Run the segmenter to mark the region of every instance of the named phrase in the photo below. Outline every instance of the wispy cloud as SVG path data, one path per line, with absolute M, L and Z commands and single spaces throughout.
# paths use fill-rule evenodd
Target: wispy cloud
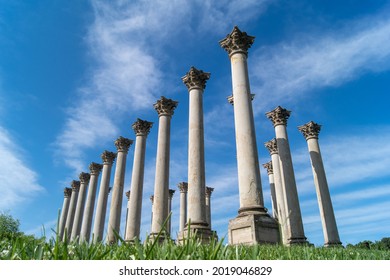
M 39 193 L 44 191 L 44 189 L 38 182 L 38 177 L 35 171 L 29 167 L 26 163 L 23 155 L 24 153 L 16 142 L 11 136 L 6 129 L 0 126 L 0 194 L 1 192 L 0 201 L 0 210 L 10 210 L 16 206 L 31 199 Z
M 300 35 L 292 40 L 275 45 L 260 48 L 251 55 L 251 59 L 254 66 L 252 71 L 255 93 L 267 93 L 268 99 L 254 99 L 260 110 L 281 102 L 293 102 L 299 96 L 311 90 L 331 86 L 336 86 L 352 80 L 368 72 L 388 70 L 390 66 L 390 49 L 386 46 L 390 45 L 390 21 L 387 12 L 374 17 L 362 19 L 357 21 L 347 22 L 346 27 L 330 32 L 323 32 L 319 30 L 317 34 Z
M 169 79 L 163 79 L 163 68 L 162 61 L 168 62 L 165 57 L 164 47 L 171 46 L 179 42 L 185 43 L 185 39 L 205 31 L 205 28 L 213 24 L 215 32 L 220 32 L 234 21 L 244 22 L 263 12 L 270 0 L 258 1 L 193 1 L 189 2 L 177 1 L 133 1 L 129 2 L 93 0 L 92 4 L 94 11 L 94 20 L 88 30 L 86 41 L 93 60 L 93 68 L 88 75 L 88 82 L 79 89 L 73 105 L 67 110 L 68 114 L 64 127 L 63 132 L 58 135 L 56 142 L 59 152 L 59 158 L 64 159 L 67 165 L 78 171 L 82 168 L 85 150 L 100 145 L 118 136 L 118 120 L 126 111 L 127 115 L 149 108 L 158 97 L 158 94 L 175 87 L 169 83 Z M 248 13 L 245 18 L 238 15 L 237 10 Z M 200 24 L 191 24 L 195 21 Z

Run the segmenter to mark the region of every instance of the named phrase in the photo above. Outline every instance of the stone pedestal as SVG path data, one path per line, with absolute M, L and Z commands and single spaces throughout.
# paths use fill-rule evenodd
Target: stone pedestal
M 87 187 L 90 179 L 90 175 L 91 174 L 82 172 L 79 176 L 80 182 L 79 196 L 78 199 L 76 208 L 74 221 L 72 229 L 71 237 L 71 241 L 79 237 L 81 229 L 83 219 L 84 215 L 84 210 L 86 198 L 87 191 Z
M 161 231 L 160 237 L 160 241 L 170 237 L 167 236 L 166 226 L 168 209 L 169 175 L 170 151 L 170 121 L 178 102 L 171 99 L 168 99 L 162 96 L 154 105 L 155 108 L 159 116 L 158 141 L 157 146 L 156 165 L 155 182 L 154 191 L 153 214 L 151 232 L 149 236 L 149 240 L 154 241 Z M 165 226 L 163 228 L 164 222 Z
M 324 236 L 324 247 L 333 246 L 337 246 L 342 244 L 340 240 L 335 217 L 327 181 L 319 145 L 318 138 L 321 126 L 311 121 L 308 123 L 297 128 L 302 132 L 302 133 L 306 140 L 308 145 L 314 180 L 318 201 Z
M 287 125 L 287 121 L 291 112 L 279 106 L 272 111 L 265 114 L 273 123 L 275 130 L 278 151 L 280 162 L 280 171 L 282 183 L 285 193 L 287 232 L 288 245 L 299 244 L 307 244 L 306 237 L 305 237 L 299 201 L 295 179 L 290 149 L 288 140 L 286 127 Z
M 72 192 L 69 207 L 68 214 L 66 219 L 65 230 L 63 238 L 64 242 L 70 239 L 72 229 L 73 225 L 77 202 L 80 185 L 80 181 L 73 180 L 71 183 L 71 186 Z
M 112 165 L 116 157 L 116 153 L 108 151 L 104 151 L 101 156 L 103 162 L 102 175 L 99 191 L 95 217 L 94 223 L 93 234 L 93 242 L 99 242 L 103 240 L 104 229 L 106 216 L 108 196 L 110 190 L 109 186 L 110 182 Z
M 98 180 L 99 175 L 104 165 L 92 162 L 89 166 L 91 176 L 90 177 L 89 188 L 88 193 L 87 200 L 84 212 L 84 217 L 81 229 L 80 238 L 80 242 L 89 242 L 91 233 L 92 222 L 94 210 L 95 205 L 96 191 Z
M 221 46 L 228 52 L 231 63 L 233 96 L 234 102 L 234 116 L 236 141 L 238 177 L 240 204 L 239 214 L 237 218 L 229 222 L 229 244 L 238 244 L 242 243 L 249 244 L 269 242 L 270 243 L 275 243 L 279 242 L 279 234 L 278 225 L 275 219 L 271 218 L 264 206 L 260 173 L 252 104 L 252 98 L 250 90 L 247 62 L 248 50 L 254 42 L 254 37 L 248 36 L 245 32 L 241 32 L 238 27 L 234 27 L 233 31 L 224 39 L 219 42 Z M 254 225 L 248 222 L 241 224 L 245 221 L 253 221 Z M 243 225 L 243 227 L 237 227 L 237 225 Z
M 63 238 L 66 221 L 67 216 L 68 214 L 70 202 L 70 198 L 72 193 L 72 189 L 70 188 L 64 188 L 64 199 L 59 222 L 58 229 L 58 236 L 59 240 L 62 240 Z
M 131 194 L 130 199 L 128 205 L 128 214 L 127 216 L 125 240 L 127 241 L 131 241 L 135 239 L 140 239 L 141 214 L 142 206 L 143 187 L 145 158 L 146 142 L 147 135 L 148 135 L 153 123 L 141 119 L 137 119 L 137 120 L 132 126 L 136 136 L 134 158 L 132 174 L 131 187 Z
M 115 141 L 115 145 L 117 149 L 117 160 L 114 181 L 112 192 L 112 196 L 110 212 L 108 224 L 107 243 L 112 244 L 117 243 L 117 235 L 120 235 L 120 224 L 122 204 L 124 188 L 125 173 L 126 167 L 126 159 L 130 146 L 134 141 L 121 136 Z

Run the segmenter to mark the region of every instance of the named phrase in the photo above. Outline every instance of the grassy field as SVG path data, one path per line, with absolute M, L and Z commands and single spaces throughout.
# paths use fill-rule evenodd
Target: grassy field
M 186 244 L 180 246 L 171 241 L 166 241 L 162 244 L 149 242 L 144 244 L 137 243 L 131 244 L 123 243 L 119 245 L 107 245 L 102 243 L 92 244 L 85 243 L 79 244 L 75 242 L 67 243 L 52 239 L 48 241 L 44 239 L 27 238 L 22 236 L 0 240 L 0 259 L 5 260 L 245 260 L 390 260 L 390 250 L 380 250 L 336 247 L 338 248 L 325 248 L 309 246 L 298 246 L 288 247 L 273 245 L 239 246 L 232 246 L 224 245 L 222 240 L 206 245 L 204 245 L 194 239 L 190 239 Z

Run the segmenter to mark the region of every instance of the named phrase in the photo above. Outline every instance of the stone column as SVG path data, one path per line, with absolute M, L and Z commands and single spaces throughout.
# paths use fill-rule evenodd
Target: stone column
M 278 151 L 280 162 L 280 170 L 282 185 L 285 191 L 285 198 L 287 218 L 288 242 L 289 245 L 294 244 L 305 244 L 307 243 L 304 231 L 300 207 L 292 161 L 290 149 L 286 130 L 287 122 L 291 112 L 279 106 L 272 111 L 266 113 L 266 115 L 273 123 L 275 130 Z
M 90 179 L 90 175 L 91 174 L 82 172 L 79 174 L 80 184 L 79 195 L 78 197 L 76 209 L 75 213 L 74 222 L 72 227 L 71 240 L 73 240 L 79 237 L 82 223 L 83 219 L 85 203 L 86 200 L 87 188 Z
M 117 238 L 116 234 L 120 235 L 120 224 L 121 212 L 123 196 L 125 173 L 126 165 L 126 160 L 127 154 L 131 144 L 133 143 L 133 140 L 128 139 L 121 136 L 115 141 L 115 145 L 117 149 L 117 160 L 113 187 L 112 192 L 112 196 L 110 212 L 108 224 L 108 232 L 107 239 L 108 243 L 113 244 L 117 242 Z
M 268 176 L 269 180 L 271 196 L 272 212 L 273 217 L 276 219 L 278 218 L 277 207 L 276 197 L 275 190 L 275 183 L 274 178 L 272 161 L 269 162 L 262 165 L 267 171 Z
M 341 245 L 335 217 L 327 181 L 318 140 L 318 136 L 321 128 L 321 126 L 311 121 L 308 123 L 298 127 L 307 141 L 310 157 L 317 196 L 324 235 L 324 247 Z
M 206 215 L 206 220 L 209 225 L 209 226 L 211 230 L 211 195 L 214 190 L 214 188 L 208 187 L 206 187 L 205 195 L 205 199 Z
M 150 236 L 150 240 L 154 240 L 156 238 L 160 231 L 163 231 L 160 237 L 160 242 L 166 238 L 166 227 L 163 229 L 163 225 L 167 218 L 169 181 L 170 146 L 170 121 L 178 102 L 171 99 L 168 99 L 162 96 L 154 105 L 155 108 L 159 116 L 158 141 L 157 147 L 156 166 L 153 211 L 152 226 Z
M 254 42 L 254 37 L 250 36 L 245 32 L 241 32 L 238 27 L 234 27 L 233 31 L 224 39 L 219 42 L 222 48 L 227 51 L 231 61 L 232 81 L 234 104 L 234 115 L 236 139 L 237 160 L 238 174 L 238 183 L 240 202 L 239 216 L 229 222 L 229 244 L 236 244 L 243 243 L 248 244 L 262 243 L 264 242 L 271 243 L 275 243 L 279 242 L 279 231 L 277 222 L 268 213 L 264 205 L 259 164 L 252 105 L 247 62 L 248 50 Z
M 276 202 L 275 209 L 278 214 L 278 222 L 280 226 L 282 239 L 283 244 L 288 245 L 287 238 L 288 238 L 287 223 L 286 219 L 287 215 L 286 210 L 285 195 L 285 191 L 282 184 L 281 174 L 280 167 L 280 163 L 278 151 L 276 138 L 275 138 L 265 143 L 265 146 L 268 150 L 270 154 L 271 158 L 273 174 L 275 191 Z
M 69 207 L 68 213 L 65 226 L 65 230 L 63 240 L 65 241 L 69 240 L 71 235 L 76 208 L 78 197 L 79 190 L 80 186 L 80 181 L 72 180 L 71 185 L 72 192 Z
M 99 175 L 104 165 L 92 162 L 89 166 L 91 177 L 90 175 L 90 180 L 88 193 L 87 200 L 84 212 L 84 217 L 81 229 L 80 238 L 80 242 L 89 242 L 90 238 L 91 231 L 92 221 L 94 210 L 96 194 L 96 191 L 98 180 Z
M 136 135 L 134 158 L 132 174 L 131 187 L 131 196 L 128 205 L 128 213 L 126 225 L 126 230 L 125 241 L 131 241 L 135 239 L 140 239 L 141 214 L 142 206 L 143 187 L 144 177 L 145 156 L 146 142 L 147 137 L 153 124 L 154 123 L 146 121 L 139 119 L 132 125 L 132 127 Z
M 153 207 L 154 195 L 152 195 L 151 194 L 150 199 L 152 205 L 151 218 L 151 224 L 152 226 L 153 216 Z
M 126 237 L 127 231 L 127 224 L 128 220 L 129 210 L 130 196 L 131 192 L 130 190 L 126 192 L 125 191 L 125 195 L 127 198 L 127 203 L 126 212 L 126 216 L 125 220 L 126 222 L 125 226 L 124 237 Z
M 178 184 L 178 187 L 180 191 L 180 209 L 179 228 L 179 232 L 182 232 L 184 229 L 185 225 L 187 221 L 187 201 L 188 183 L 186 182 L 182 182 Z
M 58 229 L 58 234 L 59 240 L 62 240 L 63 238 L 66 221 L 66 220 L 68 213 L 71 195 L 72 193 L 72 189 L 70 188 L 64 188 L 64 199 L 62 208 L 60 218 Z
M 93 242 L 99 242 L 103 240 L 104 229 L 106 216 L 108 196 L 111 188 L 109 186 L 110 182 L 112 165 L 116 157 L 116 153 L 105 150 L 101 156 L 103 162 L 102 175 L 99 191 L 95 217 L 94 223 L 93 234 Z
M 175 192 L 175 190 L 171 189 L 169 189 L 168 207 L 168 211 L 167 214 L 169 217 L 167 224 L 167 231 L 170 236 L 171 234 L 171 224 L 172 216 L 169 216 L 171 212 L 172 204 L 172 199 Z
M 188 73 L 181 79 L 188 89 L 189 95 L 189 130 L 188 153 L 188 193 L 187 216 L 190 226 L 191 234 L 196 232 L 199 237 L 206 242 L 211 236 L 211 231 L 206 219 L 205 194 L 205 169 L 204 146 L 204 132 L 203 109 L 203 94 L 206 84 L 211 74 L 198 69 L 191 67 Z M 188 228 L 185 227 L 182 237 L 184 238 L 188 236 Z

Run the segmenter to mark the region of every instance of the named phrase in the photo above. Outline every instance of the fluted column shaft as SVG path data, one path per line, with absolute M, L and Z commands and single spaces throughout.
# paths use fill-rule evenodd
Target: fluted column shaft
M 320 125 L 313 122 L 308 123 L 298 128 L 303 134 L 307 142 L 312 168 L 319 208 L 322 223 L 324 238 L 324 246 L 340 245 L 341 244 L 337 226 L 332 203 L 322 158 L 318 140 L 318 135 L 320 131 Z
M 167 218 L 168 206 L 169 174 L 170 152 L 170 123 L 173 112 L 177 105 L 177 102 L 167 98 L 161 97 L 154 106 L 159 115 L 158 141 L 157 145 L 156 166 L 153 208 L 153 213 L 151 235 L 152 239 L 157 236 L 160 231 L 163 230 L 163 225 Z M 162 240 L 165 238 L 164 234 L 160 236 Z
M 87 187 L 90 179 L 90 175 L 91 174 L 82 172 L 79 176 L 80 182 L 80 186 L 78 199 L 75 213 L 74 222 L 72 227 L 71 240 L 73 240 L 80 235 L 81 228 L 83 219 L 85 203 L 86 201 Z
M 125 240 L 133 240 L 136 238 L 140 239 L 141 214 L 142 206 L 143 186 L 144 178 L 145 153 L 146 147 L 146 142 L 147 136 L 152 126 L 153 123 L 138 119 L 132 126 L 135 132 L 136 136 L 134 156 L 131 185 L 131 194 L 128 205 L 128 212 L 126 225 L 126 229 Z
M 192 66 L 190 70 L 182 79 L 189 91 L 189 129 L 188 152 L 188 183 L 189 187 L 188 192 L 187 218 L 191 223 L 191 225 L 197 225 L 208 226 L 206 219 L 205 196 L 205 167 L 204 144 L 204 132 L 203 109 L 203 93 L 206 83 L 210 76 L 210 74 L 197 69 Z
M 287 121 L 291 112 L 279 106 L 272 111 L 266 114 L 269 119 L 273 122 L 276 136 L 277 146 L 280 163 L 280 171 L 282 183 L 285 193 L 287 231 L 288 229 L 288 244 L 303 243 L 307 243 L 304 231 L 300 207 L 296 184 L 291 155 L 287 134 Z
M 112 191 L 112 196 L 110 212 L 108 224 L 108 232 L 107 239 L 108 243 L 112 244 L 117 242 L 116 234 L 120 234 L 120 223 L 122 203 L 123 198 L 124 184 L 126 164 L 126 159 L 130 145 L 134 142 L 131 140 L 123 137 L 119 137 L 115 142 L 117 149 L 117 160 L 114 179 L 114 183 Z
M 72 193 L 72 189 L 70 188 L 64 188 L 64 198 L 63 205 L 61 211 L 60 219 L 58 228 L 58 232 L 59 240 L 62 240 L 64 233 L 65 226 L 66 222 L 66 219 L 68 214 L 70 202 L 71 195 Z
M 178 187 L 180 191 L 180 205 L 179 224 L 179 232 L 182 232 L 184 229 L 185 225 L 187 221 L 187 201 L 188 183 L 186 182 L 182 182 L 178 184 Z
M 105 221 L 107 208 L 107 204 L 109 191 L 109 187 L 111 175 L 112 165 L 116 157 L 116 153 L 108 151 L 104 151 L 101 156 L 103 161 L 102 175 L 100 185 L 97 204 L 93 232 L 93 241 L 99 242 L 103 240 Z
M 102 164 L 92 162 L 89 167 L 91 176 L 90 177 L 89 188 L 84 213 L 84 217 L 81 229 L 80 238 L 80 242 L 84 241 L 89 242 L 90 238 L 91 231 L 92 221 L 94 210 L 96 194 L 96 190 L 98 181 L 98 177 L 102 169 Z
M 80 186 L 80 181 L 77 181 L 73 180 L 71 184 L 72 191 L 67 218 L 66 221 L 65 229 L 66 233 L 66 239 L 68 239 L 69 240 L 71 235 L 74 219 L 78 197 L 78 194 Z M 65 242 L 65 234 L 63 238 Z

